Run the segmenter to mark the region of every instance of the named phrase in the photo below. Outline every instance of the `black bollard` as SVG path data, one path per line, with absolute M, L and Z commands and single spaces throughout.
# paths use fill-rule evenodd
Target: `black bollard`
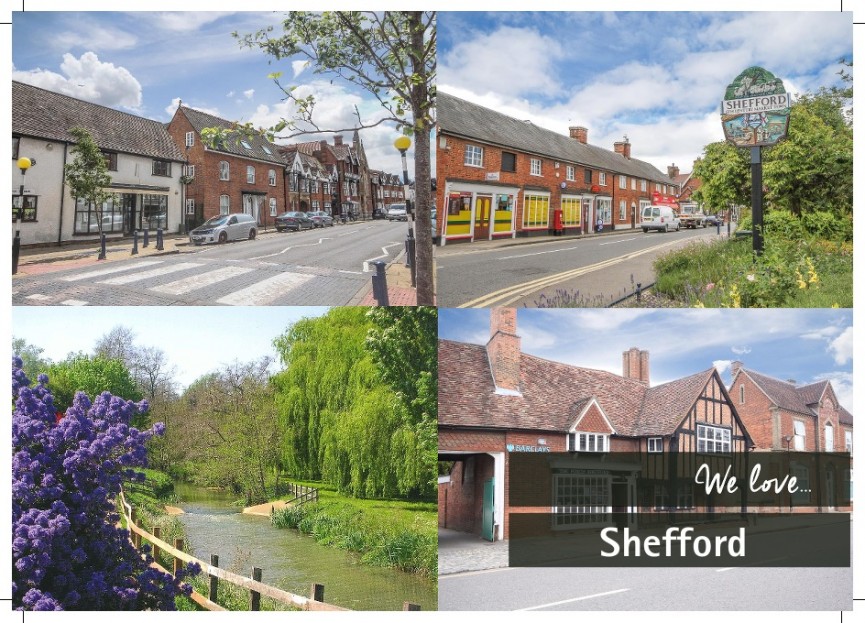
M 98 256 L 98 260 L 106 260 L 106 236 L 104 232 L 102 232 L 100 238 L 100 251 Z
M 143 247 L 146 248 L 149 246 L 149 231 L 150 230 L 147 229 L 143 230 Z
M 720 227 L 721 225 L 720 220 L 718 221 L 716 221 L 717 235 L 720 235 Z
M 138 230 L 134 230 L 133 233 L 133 245 L 131 253 L 131 255 L 137 255 L 138 253 Z
M 641 283 L 637 283 L 636 286 L 636 301 L 639 302 L 641 301 Z
M 411 286 L 416 288 L 416 240 L 414 236 L 413 228 L 409 228 L 405 244 L 406 252 L 406 265 L 410 268 L 411 278 Z
M 373 295 L 379 306 L 389 306 L 388 290 L 387 286 L 385 269 L 386 265 L 383 261 L 379 260 L 372 263 L 375 266 L 376 272 L 372 277 Z
M 156 250 L 160 251 L 164 250 L 163 231 L 160 227 L 157 230 L 156 246 Z
M 12 254 L 12 273 L 13 275 L 17 274 L 20 252 L 20 231 L 16 231 L 13 239 Z

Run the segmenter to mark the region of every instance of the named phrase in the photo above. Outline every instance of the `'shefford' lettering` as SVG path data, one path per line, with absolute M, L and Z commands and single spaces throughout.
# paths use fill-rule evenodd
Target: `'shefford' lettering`
M 648 557 L 656 558 L 663 555 L 667 557 L 675 556 L 682 557 L 693 554 L 699 557 L 706 557 L 710 555 L 721 556 L 725 553 L 732 557 L 745 557 L 745 528 L 740 526 L 738 536 L 717 535 L 713 539 L 706 536 L 692 536 L 694 527 L 669 527 L 662 537 L 652 535 L 642 538 L 630 534 L 630 528 L 624 528 L 621 544 L 615 538 L 619 531 L 615 526 L 601 530 L 601 539 L 611 547 L 601 551 L 602 557 L 612 557 L 620 555 L 627 557 L 644 555 Z M 674 554 L 674 542 L 678 542 L 678 553 Z M 723 552 L 725 543 L 727 552 Z M 659 550 L 663 541 L 663 549 Z
M 787 108 L 791 105 L 788 94 L 777 94 L 729 100 L 722 101 L 722 114 L 741 114 L 755 112 L 763 112 Z

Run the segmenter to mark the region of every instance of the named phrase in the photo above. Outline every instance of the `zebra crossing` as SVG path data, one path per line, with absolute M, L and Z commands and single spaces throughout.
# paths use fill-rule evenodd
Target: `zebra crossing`
M 169 258 L 118 262 L 113 265 L 42 276 L 26 281 L 18 281 L 13 291 L 13 305 L 217 305 L 240 306 L 271 305 L 345 305 L 369 279 L 365 274 L 338 270 L 249 261 L 227 266 L 222 262 L 196 258 L 192 261 L 173 261 Z

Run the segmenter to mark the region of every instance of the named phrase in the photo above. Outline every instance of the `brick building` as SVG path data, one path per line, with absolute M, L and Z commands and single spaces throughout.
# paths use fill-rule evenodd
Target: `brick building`
M 376 170 L 371 170 L 370 175 L 372 194 L 374 201 L 374 209 L 378 210 L 382 213 L 386 213 L 389 206 L 394 203 L 399 203 L 405 201 L 402 179 L 399 175 Z
M 571 126 L 568 137 L 537 126 L 528 121 L 519 120 L 439 91 L 437 97 L 437 152 L 436 177 L 439 181 L 436 200 L 438 221 L 444 225 L 442 244 L 459 240 L 483 240 L 521 235 L 592 233 L 599 218 L 605 229 L 633 229 L 638 227 L 642 208 L 651 204 L 654 196 L 674 196 L 679 193 L 676 183 L 652 165 L 631 156 L 632 146 L 627 137 L 613 144 L 613 151 L 589 144 L 587 127 Z
M 287 194 L 287 210 L 304 212 L 315 211 L 324 211 L 330 214 L 335 218 L 340 215 L 333 213 L 331 193 L 335 187 L 335 178 L 319 160 L 298 150 L 296 146 L 281 146 L 279 150 L 286 162 L 285 170 Z
M 556 515 L 559 529 L 598 524 L 612 508 L 656 507 L 693 508 L 707 505 L 691 482 L 680 482 L 675 500 L 666 499 L 661 491 L 652 492 L 652 499 L 636 498 L 640 465 L 627 465 L 603 458 L 610 452 L 629 452 L 648 457 L 674 451 L 687 458 L 699 452 L 740 456 L 754 446 L 715 368 L 661 385 L 650 387 L 649 353 L 633 348 L 623 353 L 623 374 L 572 366 L 521 353 L 514 309 L 500 308 L 491 310 L 491 337 L 485 346 L 441 340 L 439 347 L 439 459 L 453 463 L 449 476 L 439 484 L 439 526 L 479 534 L 490 540 L 508 539 L 510 466 L 514 452 L 568 452 L 572 457 L 597 458 L 598 465 L 590 474 L 573 474 L 566 461 L 553 471 L 552 506 L 592 508 L 584 513 Z
M 15 211 L 21 203 L 20 190 L 24 186 L 23 221 L 17 224 L 23 245 L 55 244 L 97 237 L 101 220 L 102 231 L 110 238 L 121 237 L 143 229 L 177 232 L 182 219 L 180 196 L 184 155 L 161 123 L 19 82 L 12 81 L 12 204 Z M 100 206 L 73 200 L 65 178 L 65 166 L 75 160 L 72 151 L 77 140 L 68 132 L 75 127 L 86 129 L 103 153 L 111 181 L 107 189 L 113 194 Z M 15 162 L 20 156 L 35 160 L 36 164 L 23 177 Z
M 337 214 L 341 212 L 351 213 L 360 218 L 371 218 L 373 203 L 370 175 L 363 146 L 357 131 L 355 131 L 352 145 L 346 144 L 342 135 L 334 135 L 332 145 L 323 140 L 301 143 L 295 146 L 297 150 L 316 159 L 324 166 L 333 182 L 331 194 L 336 196 L 335 202 L 339 207 Z
M 272 215 L 286 211 L 286 186 L 285 163 L 276 145 L 257 135 L 247 137 L 233 136 L 229 133 L 229 137 L 213 147 L 204 144 L 200 135 L 204 128 L 221 128 L 230 130 L 233 126 L 232 122 L 186 106 L 179 106 L 168 126 L 168 132 L 186 156 L 184 211 L 188 229 L 215 215 L 241 212 L 253 215 L 260 226 L 264 228 L 273 223 Z

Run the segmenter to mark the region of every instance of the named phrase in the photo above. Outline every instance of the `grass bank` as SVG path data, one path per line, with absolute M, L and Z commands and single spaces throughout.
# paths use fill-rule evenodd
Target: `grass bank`
M 302 483 L 319 488 L 319 501 L 274 512 L 271 517 L 272 524 L 279 528 L 294 528 L 311 535 L 318 543 L 358 553 L 364 563 L 378 566 L 391 567 L 433 579 L 437 577 L 438 548 L 437 543 L 437 504 L 433 502 L 411 502 L 395 500 L 368 500 L 345 497 L 316 483 Z

